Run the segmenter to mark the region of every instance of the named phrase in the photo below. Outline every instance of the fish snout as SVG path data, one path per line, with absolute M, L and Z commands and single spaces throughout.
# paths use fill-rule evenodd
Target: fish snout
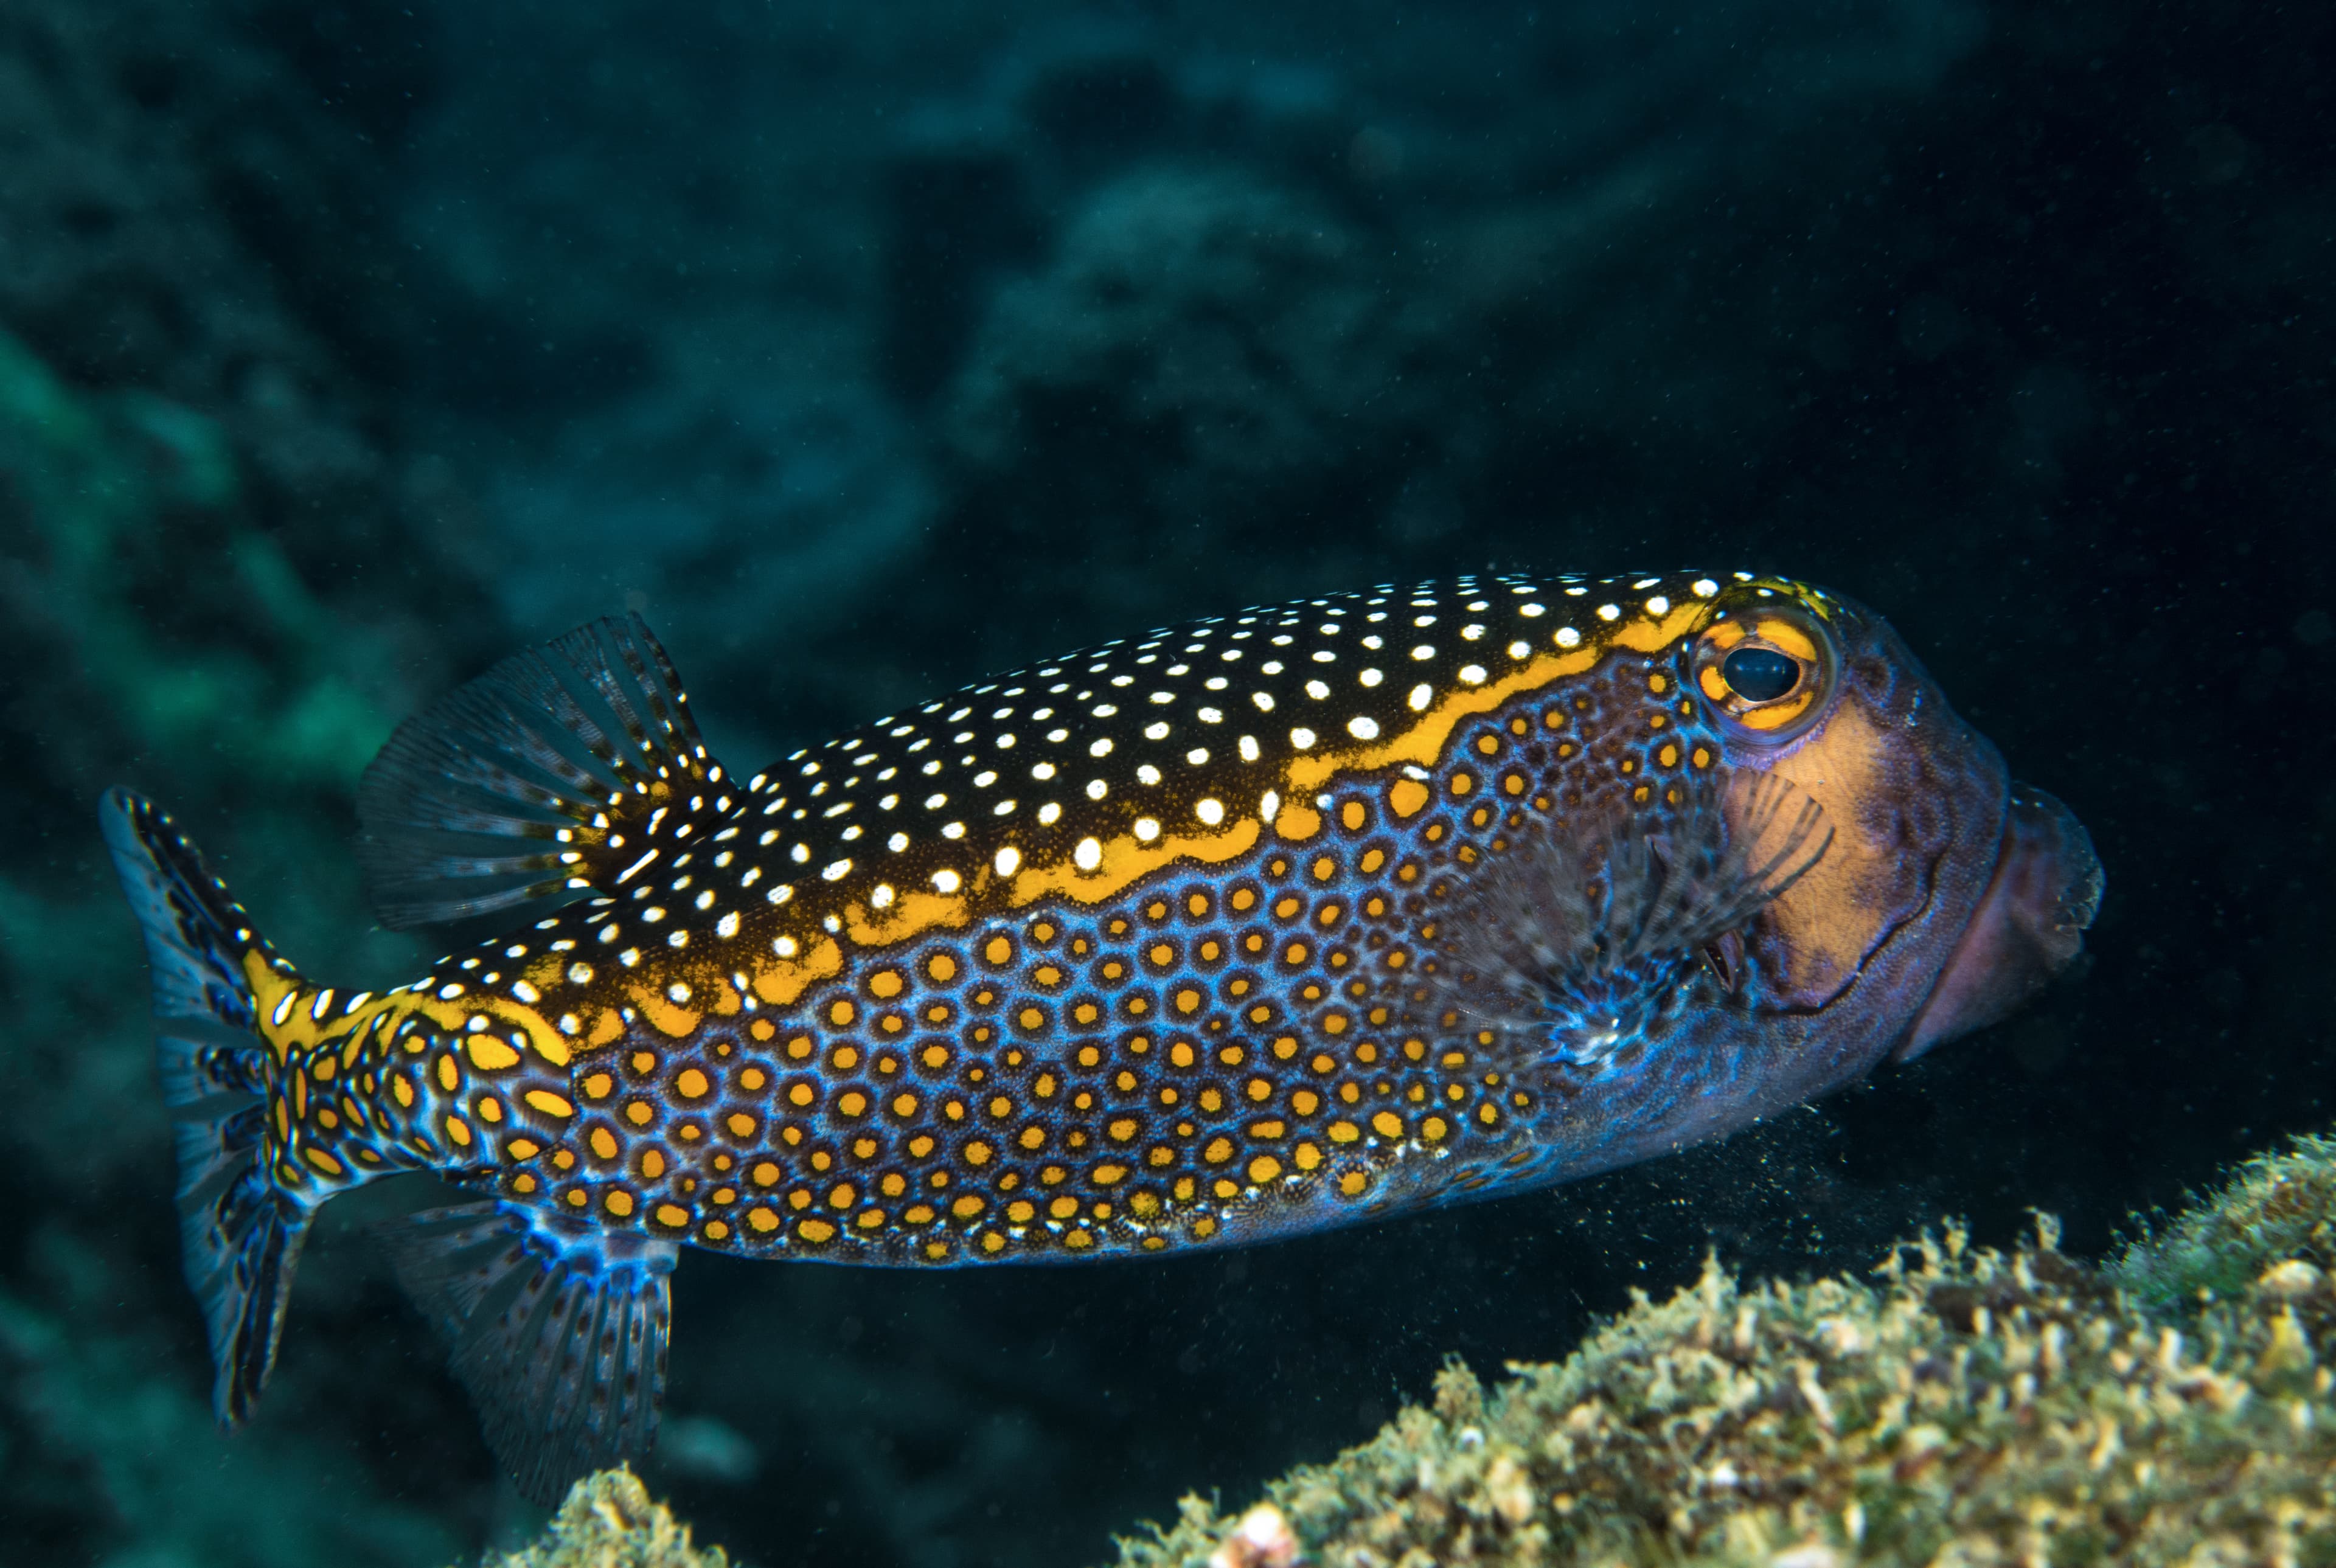
M 1969 1033 L 2007 1018 L 2076 959 L 2102 897 L 2106 880 L 2087 831 L 2065 804 L 2046 792 L 2016 783 L 2011 785 L 2003 838 L 1992 880 L 1896 1056 L 1910 1060 L 1941 1041 Z

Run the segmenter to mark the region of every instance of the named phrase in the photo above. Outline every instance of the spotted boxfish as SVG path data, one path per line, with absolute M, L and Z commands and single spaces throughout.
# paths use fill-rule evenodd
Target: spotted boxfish
M 186 1273 L 207 1317 L 219 1418 L 243 1418 L 272 1368 L 297 1253 L 319 1204 L 375 1177 L 431 1171 L 472 1197 L 384 1228 L 399 1280 L 445 1339 L 492 1446 L 531 1497 L 651 1443 L 666 1374 L 670 1274 L 684 1245 L 759 1258 L 927 1267 L 1137 1257 L 1241 1245 L 1582 1177 L 1721 1135 L 2004 1016 L 2076 956 L 2103 886 L 2085 830 L 2054 797 L 2016 783 L 1883 621 L 1847 599 L 1794 579 L 1742 573 L 1603 579 L 1487 574 L 1334 596 L 1197 620 L 1012 671 L 737 776 L 708 755 L 669 659 L 639 618 L 603 619 L 499 665 L 396 730 L 358 786 L 359 852 L 384 924 L 507 928 L 379 994 L 314 982 L 277 953 L 161 809 L 120 789 L 103 801 L 102 829 L 145 937 L 177 1146 Z

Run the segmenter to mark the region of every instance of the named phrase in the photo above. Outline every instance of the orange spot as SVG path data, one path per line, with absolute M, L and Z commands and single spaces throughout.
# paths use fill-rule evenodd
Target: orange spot
M 796 1234 L 804 1241 L 815 1244 L 824 1243 L 836 1234 L 835 1226 L 825 1221 L 817 1219 L 806 1219 L 800 1222 L 796 1228 Z
M 629 1217 L 635 1207 L 635 1199 L 630 1193 L 618 1189 L 608 1192 L 604 1197 L 604 1206 L 609 1213 L 620 1217 Z
M 614 1160 L 618 1153 L 618 1146 L 613 1135 L 606 1127 L 594 1127 L 589 1135 L 589 1143 L 595 1155 L 603 1160 Z
M 703 1097 L 710 1092 L 711 1085 L 706 1074 L 696 1067 L 683 1069 L 675 1080 L 675 1091 L 684 1099 L 696 1099 Z
M 1270 1181 L 1280 1174 L 1281 1168 L 1279 1161 L 1270 1155 L 1260 1155 L 1251 1161 L 1248 1168 L 1248 1177 L 1252 1183 L 1260 1185 Z
M 529 1091 L 524 1097 L 527 1104 L 544 1115 L 563 1118 L 572 1116 L 575 1113 L 574 1105 L 563 1097 L 546 1090 L 538 1089 Z
M 869 988 L 871 994 L 881 999 L 890 998 L 900 994 L 903 988 L 903 978 L 895 970 L 885 969 L 878 971 L 870 978 Z
M 856 1010 L 852 1001 L 847 998 L 839 998 L 830 1007 L 829 1015 L 832 1023 L 838 1027 L 849 1027 L 856 1015 Z
M 599 1100 L 607 1097 L 613 1090 L 613 1076 L 606 1072 L 596 1072 L 587 1076 L 580 1086 L 584 1096 L 589 1100 Z

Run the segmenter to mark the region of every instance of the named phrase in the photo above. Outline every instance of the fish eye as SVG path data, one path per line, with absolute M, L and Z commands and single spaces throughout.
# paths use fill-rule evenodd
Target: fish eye
M 1743 602 L 1722 604 L 1699 636 L 1692 657 L 1694 683 L 1731 730 L 1746 739 L 1766 745 L 1783 744 L 1803 734 L 1825 716 L 1835 683 L 1837 661 L 1833 631 L 1823 617 L 1806 606 L 1770 595 Z
M 1799 682 L 1802 671 L 1799 661 L 1778 650 L 1764 647 L 1740 647 L 1727 655 L 1721 665 L 1721 676 L 1731 691 L 1747 703 L 1768 703 L 1787 696 Z

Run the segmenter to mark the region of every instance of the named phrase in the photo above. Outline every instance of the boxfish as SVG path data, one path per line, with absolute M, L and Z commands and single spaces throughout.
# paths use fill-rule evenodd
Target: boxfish
M 1242 1245 L 1580 1178 L 1720 1135 L 2004 1017 L 2077 957 L 2104 886 L 2086 831 L 2053 796 L 2016 782 L 1883 620 L 1844 597 L 1780 576 L 1466 576 L 1212 616 L 1027 667 L 861 726 L 742 777 L 708 755 L 673 664 L 639 617 L 605 618 L 500 664 L 396 729 L 357 786 L 358 853 L 384 924 L 500 930 L 383 993 L 320 984 L 277 953 L 163 811 L 117 788 L 100 816 L 151 963 L 161 1088 L 174 1119 L 185 1272 L 206 1318 L 220 1420 L 243 1419 L 271 1371 L 300 1245 L 321 1203 L 376 1178 L 427 1171 L 467 1197 L 382 1228 L 399 1281 L 445 1340 L 492 1447 L 530 1498 L 652 1443 L 666 1377 L 672 1269 L 685 1245 L 756 1258 L 925 1268 L 1137 1258 Z

